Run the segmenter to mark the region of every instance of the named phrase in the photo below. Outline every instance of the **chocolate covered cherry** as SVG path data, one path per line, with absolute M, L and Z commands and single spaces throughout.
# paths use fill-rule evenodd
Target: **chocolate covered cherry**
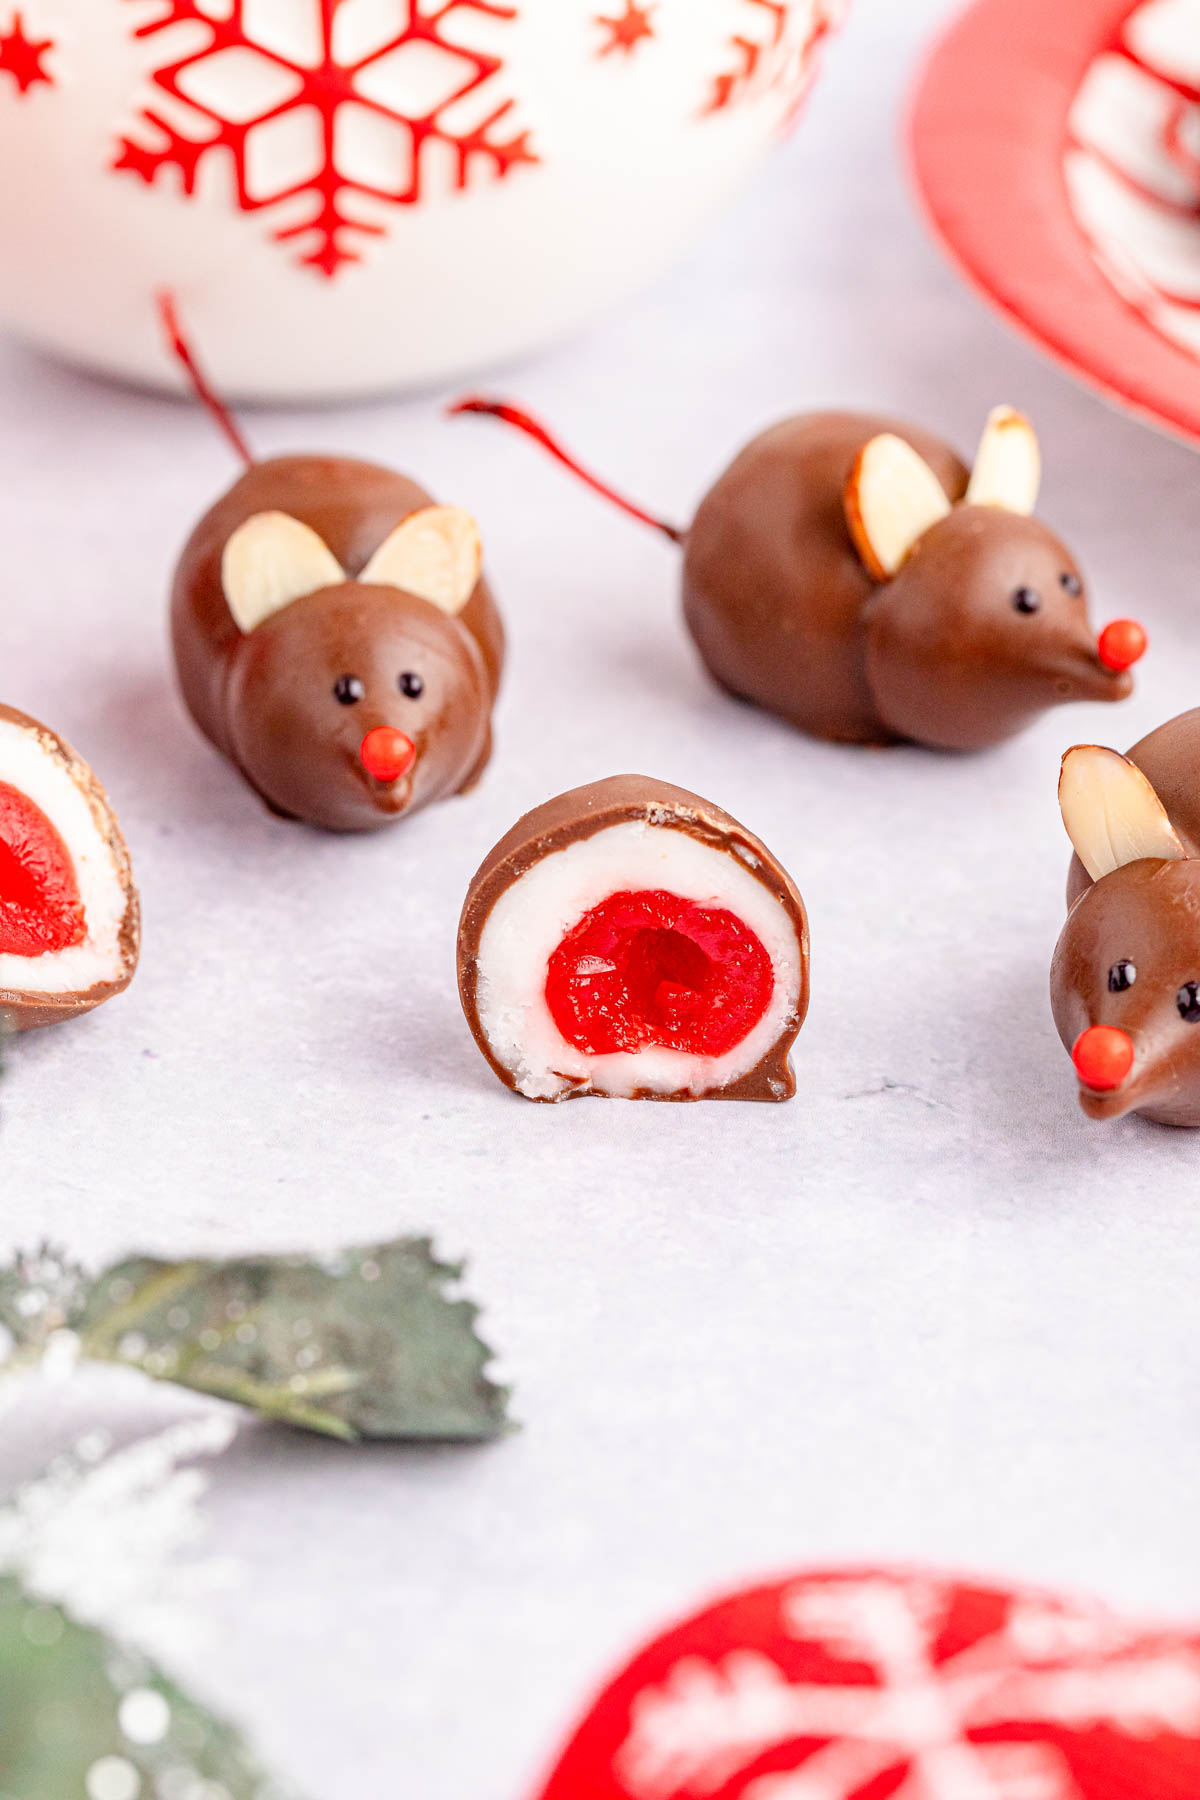
M 88 766 L 61 738 L 21 712 L 0 705 L 0 1017 L 20 1030 L 60 1022 L 92 1009 L 126 988 L 135 973 L 140 945 L 140 910 L 126 846 L 105 792 Z
M 548 1101 L 583 1095 L 667 1099 L 729 1098 L 783 1100 L 796 1092 L 788 1054 L 804 1019 L 808 998 L 808 938 L 804 905 L 796 887 L 764 845 L 720 809 L 684 790 L 638 776 L 620 776 L 571 791 L 526 814 L 491 853 L 471 883 L 459 927 L 459 981 L 464 1010 L 482 1051 L 503 1083 L 529 1098 Z
M 810 414 L 781 423 L 752 442 L 717 482 L 686 532 L 665 524 L 590 476 L 529 416 L 505 404 L 471 398 L 453 410 L 492 414 L 528 433 L 603 495 L 684 547 L 683 603 L 686 621 L 710 673 L 727 689 L 819 737 L 873 745 L 905 739 L 957 751 L 986 747 L 1016 734 L 1048 708 L 1070 700 L 1122 700 L 1132 691 L 1128 671 L 1145 651 L 1146 633 L 1133 621 L 1114 621 L 1097 637 L 1088 624 L 1083 579 L 1068 549 L 1033 514 L 1040 481 L 1040 455 L 1029 422 L 1007 407 L 992 413 L 972 471 L 937 437 L 881 418 L 845 413 Z
M 180 683 L 196 722 L 275 812 L 335 830 L 372 829 L 474 784 L 491 754 L 490 715 L 499 673 L 502 637 L 491 596 L 480 578 L 479 532 L 461 509 L 436 507 L 417 485 L 388 470 L 343 458 L 287 457 L 255 465 L 199 524 L 183 554 L 174 583 L 171 624 Z
M 198 392 L 249 467 L 197 526 L 182 554 L 173 585 L 171 623 L 177 670 L 184 698 L 198 725 L 274 812 L 333 830 L 372 830 L 477 782 L 491 755 L 491 715 L 503 660 L 503 633 L 497 609 L 482 574 L 479 530 L 463 509 L 435 505 L 424 488 L 387 468 L 343 457 L 291 456 L 255 462 L 235 423 L 210 390 L 167 302 L 164 309 L 171 339 Z
M 1054 1016 L 1062 1040 L 1072 1055 L 1083 1110 L 1090 1118 L 1107 1121 L 1134 1111 L 1163 1124 L 1200 1127 L 1200 709 L 1171 721 L 1142 740 L 1126 757 L 1100 746 L 1076 745 L 1064 758 L 1059 790 L 1064 821 L 1076 852 L 1067 887 L 1070 910 L 1053 959 L 1051 982 Z

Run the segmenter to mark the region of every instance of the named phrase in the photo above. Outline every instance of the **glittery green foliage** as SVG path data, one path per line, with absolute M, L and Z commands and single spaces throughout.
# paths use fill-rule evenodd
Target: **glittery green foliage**
M 506 1430 L 507 1393 L 487 1377 L 491 1353 L 476 1333 L 477 1307 L 450 1292 L 462 1268 L 438 1262 L 428 1241 L 408 1239 L 318 1259 L 285 1256 L 173 1263 L 146 1258 L 129 1258 L 93 1280 L 45 1247 L 0 1271 L 0 1323 L 12 1337 L 11 1360 L 30 1361 L 42 1355 L 57 1332 L 75 1334 L 81 1355 L 139 1369 L 148 1375 L 238 1403 L 270 1418 L 345 1439 L 484 1440 Z
M 138 1653 L 75 1621 L 58 1607 L 30 1597 L 15 1579 L 0 1576 L 0 1800 L 211 1800 L 294 1800 L 293 1792 L 268 1778 L 235 1731 L 189 1699 Z
M 25 1363 L 41 1359 L 56 1331 L 71 1328 L 84 1307 L 93 1283 L 87 1271 L 47 1245 L 34 1252 L 19 1252 L 10 1264 L 0 1266 L 0 1341 L 9 1353 L 9 1360 Z

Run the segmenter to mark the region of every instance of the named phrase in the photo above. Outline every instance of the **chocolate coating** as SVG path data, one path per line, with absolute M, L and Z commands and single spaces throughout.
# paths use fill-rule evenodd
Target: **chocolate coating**
M 114 979 L 95 983 L 86 989 L 63 993 L 0 988 L 0 1022 L 20 1032 L 64 1022 L 90 1011 L 124 991 L 133 979 L 139 959 L 141 938 L 140 898 L 134 882 L 128 849 L 107 794 L 90 767 L 64 739 L 22 711 L 0 704 L 0 722 L 14 725 L 35 735 L 43 751 L 61 765 L 86 801 L 93 820 L 112 857 L 125 902 L 119 933 L 120 975 Z
M 1068 878 L 1069 915 L 1055 951 L 1051 974 L 1051 1000 L 1056 1027 L 1068 1051 L 1087 1026 L 1108 1024 L 1128 1032 L 1135 1046 L 1134 1070 L 1118 1089 L 1102 1094 L 1080 1088 L 1081 1106 L 1089 1118 L 1109 1121 L 1132 1111 L 1161 1124 L 1200 1127 L 1200 1026 L 1182 1018 L 1176 998 L 1187 982 L 1200 981 L 1200 708 L 1171 720 L 1135 745 L 1127 756 L 1147 775 L 1188 855 L 1183 861 L 1144 859 L 1122 866 L 1094 883 L 1075 857 Z M 1131 984 L 1112 991 L 1108 972 L 1125 960 L 1137 971 Z
M 984 748 L 1015 734 L 1046 708 L 1069 700 L 1120 700 L 1131 692 L 1131 677 L 1103 667 L 1087 619 L 1085 597 L 1066 592 L 1061 576 L 1082 577 L 1068 550 L 1038 521 L 994 507 L 960 506 L 927 531 L 893 579 L 879 584 L 868 574 L 850 536 L 842 497 L 857 455 L 867 441 L 885 432 L 902 437 L 927 461 L 953 503 L 965 496 L 969 471 L 952 449 L 931 435 L 884 418 L 832 412 L 798 417 L 772 428 L 745 449 L 703 502 L 685 545 L 684 614 L 710 673 L 727 689 L 821 738 L 879 745 L 906 739 L 954 751 Z M 1025 586 L 1037 591 L 1042 605 L 1031 615 L 1016 611 L 1012 595 Z
M 690 791 L 640 775 L 622 775 L 591 783 L 557 796 L 523 816 L 489 853 L 470 883 L 460 920 L 458 940 L 458 979 L 463 1010 L 481 1052 L 504 1085 L 515 1090 L 514 1074 L 497 1058 L 480 1022 L 478 999 L 480 945 L 487 922 L 498 901 L 521 876 L 543 860 L 610 827 L 630 822 L 644 822 L 658 829 L 674 830 L 736 859 L 739 868 L 752 875 L 781 906 L 794 927 L 800 948 L 800 985 L 797 1003 L 777 1039 L 753 1068 L 731 1083 L 700 1094 L 638 1089 L 631 1098 L 682 1100 L 705 1098 L 777 1101 L 793 1097 L 797 1085 L 788 1055 L 806 1017 L 809 1000 L 809 937 L 805 905 L 796 885 L 764 843 L 723 810 Z
M 1190 857 L 1200 857 L 1200 707 L 1180 715 L 1149 733 L 1125 754 L 1147 776 Z M 1077 857 L 1072 858 L 1068 875 L 1067 898 L 1069 908 L 1093 883 Z
M 392 530 L 432 500 L 418 484 L 386 468 L 346 458 L 290 456 L 254 465 L 198 524 L 182 554 L 172 589 L 172 637 L 181 689 L 196 723 L 274 811 L 334 830 L 371 829 L 475 784 L 490 757 L 490 715 L 503 665 L 503 630 L 490 589 L 482 578 L 456 617 L 411 594 L 354 580 Z M 230 611 L 222 584 L 222 555 L 233 532 L 256 514 L 285 512 L 317 532 L 351 579 L 302 597 L 244 635 Z M 368 774 L 357 753 L 366 733 L 382 725 L 405 733 L 417 747 L 414 765 L 402 781 L 385 785 Z M 358 705 L 340 706 L 333 693 L 343 675 L 357 676 L 366 691 Z M 409 670 L 421 675 L 425 690 L 416 700 L 399 691 L 398 678 Z

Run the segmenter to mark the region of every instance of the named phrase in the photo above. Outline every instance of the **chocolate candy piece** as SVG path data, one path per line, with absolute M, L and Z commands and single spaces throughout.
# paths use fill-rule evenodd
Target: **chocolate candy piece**
M 685 547 L 683 597 L 686 620 L 709 671 L 727 689 L 819 737 L 875 745 L 907 739 L 934 747 L 967 751 L 997 744 L 1064 700 L 1121 700 L 1132 690 L 1128 670 L 1145 650 L 1145 632 L 1132 621 L 1116 621 L 1097 639 L 1088 625 L 1082 577 L 1069 551 L 1032 515 L 1041 476 L 1037 442 L 1027 421 L 1007 407 L 993 412 L 971 473 L 951 449 L 931 435 L 881 418 L 845 413 L 810 414 L 780 424 L 749 444 L 704 500 L 689 532 L 679 531 L 618 496 L 577 464 L 535 421 L 503 403 L 471 398 L 452 410 L 494 414 L 532 436 L 604 496 Z
M 936 748 L 981 749 L 1017 733 L 1050 706 L 1068 700 L 1124 698 L 1132 688 L 1126 668 L 1103 662 L 1088 623 L 1081 576 L 1067 548 L 1030 514 L 1037 496 L 1037 441 L 1020 416 L 1000 408 L 991 418 L 971 477 L 947 445 L 883 419 L 835 413 L 796 419 L 767 432 L 747 449 L 704 502 L 688 540 L 685 562 L 685 613 L 707 665 L 721 683 L 818 736 L 870 744 L 908 738 Z
M 127 848 L 105 792 L 86 763 L 59 737 L 22 712 L 0 705 L 0 1017 L 22 1030 L 55 1023 L 91 1010 L 127 987 L 136 969 L 140 945 L 140 911 Z
M 1134 1112 L 1167 1125 L 1200 1127 L 1200 817 L 1200 709 L 1158 728 L 1124 757 L 1098 746 L 1077 746 L 1064 757 L 1060 793 L 1065 823 L 1077 853 L 1068 878 L 1069 914 L 1052 962 L 1051 993 L 1055 1023 L 1075 1065 L 1082 1108 L 1090 1118 L 1104 1121 Z
M 793 882 L 763 844 L 728 815 L 693 793 L 641 776 L 625 774 L 570 791 L 525 815 L 490 853 L 470 885 L 459 928 L 459 981 L 463 1007 L 481 1050 L 503 1083 L 533 1100 L 554 1101 L 589 1094 L 628 1098 L 784 1100 L 796 1093 L 789 1055 L 808 1005 L 808 928 L 803 901 Z
M 187 704 L 200 727 L 275 812 L 334 830 L 369 830 L 475 784 L 491 755 L 490 717 L 501 670 L 504 637 L 492 595 L 480 575 L 479 534 L 460 509 L 435 507 L 423 488 L 386 468 L 344 458 L 293 456 L 254 464 L 199 524 L 184 551 L 173 585 L 172 631 L 179 678 Z

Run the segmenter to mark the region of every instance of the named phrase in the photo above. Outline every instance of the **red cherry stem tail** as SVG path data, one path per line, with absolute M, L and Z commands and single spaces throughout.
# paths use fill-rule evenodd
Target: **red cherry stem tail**
M 183 331 L 174 294 L 164 290 L 158 297 L 158 309 L 170 348 L 186 372 L 196 397 L 207 410 L 221 432 L 247 467 L 254 467 L 256 459 L 231 411 L 213 389 Z
M 448 407 L 448 416 L 478 414 L 493 417 L 519 430 L 536 442 L 587 486 L 631 517 L 661 533 L 676 545 L 683 545 L 686 533 L 648 512 L 617 492 L 585 468 L 531 415 L 509 404 L 471 395 Z

